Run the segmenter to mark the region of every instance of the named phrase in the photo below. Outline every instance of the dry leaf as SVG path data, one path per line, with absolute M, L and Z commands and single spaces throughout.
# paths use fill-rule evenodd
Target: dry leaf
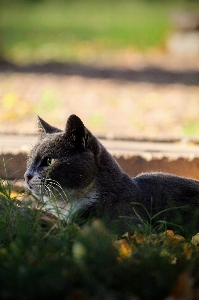
M 146 242 L 145 237 L 140 234 L 139 232 L 135 231 L 134 234 L 133 239 L 134 237 L 134 239 L 137 244 L 144 244 Z
M 183 250 L 186 256 L 186 257 L 188 260 L 191 259 L 192 253 L 193 252 L 191 247 L 189 246 L 191 245 L 186 244 L 183 246 Z
M 164 233 L 165 235 L 165 239 L 164 244 L 166 245 L 170 244 L 168 245 L 175 245 L 186 240 L 185 239 L 183 236 L 175 234 L 174 233 L 172 230 L 168 230 Z
M 119 254 L 118 261 L 121 261 L 130 257 L 131 257 L 132 253 L 132 250 L 130 246 L 126 240 L 124 239 L 120 240 L 114 241 L 114 244 L 118 250 Z
M 168 236 L 173 237 L 174 236 L 174 232 L 171 230 L 167 230 L 166 233 Z
M 186 241 L 185 240 L 185 238 L 183 236 L 179 235 L 174 235 L 171 240 L 172 245 L 175 245 L 179 243 L 180 242 Z

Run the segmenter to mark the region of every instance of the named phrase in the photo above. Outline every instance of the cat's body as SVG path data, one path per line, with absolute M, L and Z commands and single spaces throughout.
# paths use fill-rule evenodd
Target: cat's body
M 73 219 L 75 215 L 81 215 L 81 219 L 85 222 L 90 218 L 103 218 L 108 225 L 119 222 L 122 227 L 126 221 L 125 217 L 135 217 L 138 221 L 128 221 L 135 224 L 139 223 L 142 219 L 147 220 L 148 216 L 146 210 L 152 215 L 154 215 L 173 206 L 175 209 L 168 210 L 160 215 L 160 219 L 169 221 L 173 221 L 174 217 L 180 225 L 185 224 L 191 227 L 199 228 L 199 221 L 197 213 L 199 206 L 199 181 L 163 173 L 144 173 L 132 179 L 126 174 L 121 169 L 115 160 L 99 141 L 84 126 L 81 120 L 77 117 L 73 115 L 68 118 L 65 132 L 49 125 L 39 118 L 39 139 L 37 143 L 31 151 L 25 176 L 27 186 L 37 195 L 43 194 L 46 200 L 46 207 L 55 211 L 55 206 L 57 206 L 57 212 L 60 216 L 68 218 L 69 221 Z M 55 194 L 55 204 L 47 199 L 53 194 Z M 63 188 L 64 192 L 61 192 L 60 186 Z M 131 204 L 135 202 L 139 204 Z

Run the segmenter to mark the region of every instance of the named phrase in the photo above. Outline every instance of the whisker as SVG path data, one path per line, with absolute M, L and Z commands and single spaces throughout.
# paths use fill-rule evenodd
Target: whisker
M 47 181 L 51 181 L 49 182 L 54 184 L 62 190 L 66 197 L 67 197 L 62 187 L 59 183 L 59 182 L 56 181 L 51 179 L 47 179 Z M 48 183 L 47 182 L 47 184 L 48 184 Z
M 39 184 L 39 186 L 42 198 L 44 195 L 45 197 L 45 193 L 48 192 L 49 192 L 49 196 L 50 194 L 50 190 L 46 188 L 48 187 L 42 184 Z
M 65 194 L 63 195 L 67 198 L 64 198 L 60 191 L 54 186 L 51 184 L 47 184 L 49 185 L 45 185 L 49 188 L 49 186 L 56 191 L 58 191 L 56 192 L 60 195 L 58 196 L 61 196 L 62 200 L 66 203 L 68 203 L 68 199 L 66 195 L 63 191 L 64 190 L 60 190 Z
M 63 217 L 65 216 L 64 213 L 61 212 L 61 210 L 63 207 L 61 208 L 58 204 L 58 203 L 55 198 L 56 198 L 52 190 L 49 186 L 46 186 L 46 187 L 53 196 L 54 199 L 51 198 L 50 200 L 54 200 L 53 202 L 53 206 L 52 210 L 56 210 L 55 211 L 59 217 Z M 64 198 L 63 198 L 61 194 L 60 195 L 64 201 L 66 203 Z M 58 193 L 60 192 L 56 189 L 56 190 Z M 53 188 L 55 189 L 54 186 Z
M 61 186 L 58 182 L 49 178 L 44 178 L 40 177 L 40 181 L 37 182 L 37 186 L 36 188 L 39 192 L 40 196 L 37 200 L 41 199 L 45 209 L 50 212 L 56 214 L 57 216 L 62 218 L 65 217 L 65 212 L 67 208 L 67 203 L 69 203 L 68 197 L 67 195 Z
M 49 186 L 45 185 L 45 189 L 49 192 L 49 196 L 50 200 L 52 195 L 55 200 L 55 195 L 52 190 L 51 190 Z
M 54 193 L 53 192 L 50 188 L 51 187 L 46 187 L 46 188 L 48 191 L 50 195 L 50 197 L 49 201 L 53 200 L 53 202 L 56 207 L 57 210 L 58 208 L 57 203 L 55 199 L 56 198 Z
M 62 187 L 57 181 L 50 179 L 44 179 L 43 177 L 43 180 L 48 181 L 50 181 L 45 184 L 46 186 L 50 186 L 49 185 L 55 189 L 62 198 L 63 201 L 67 203 L 68 201 L 68 197 Z M 57 189 L 56 190 L 55 186 L 59 188 L 61 191 L 61 192 Z M 62 194 L 60 193 L 62 192 Z
M 53 201 L 56 206 L 56 210 L 58 211 L 58 204 L 57 206 L 56 196 L 54 192 L 56 192 L 61 198 L 63 202 L 67 204 L 68 202 L 68 198 L 66 194 L 61 186 L 57 181 L 49 179 L 45 179 L 43 178 L 44 183 L 43 186 L 44 187 L 46 192 L 48 192 L 50 200 L 54 200 L 55 201 Z M 53 199 L 52 198 L 53 196 Z

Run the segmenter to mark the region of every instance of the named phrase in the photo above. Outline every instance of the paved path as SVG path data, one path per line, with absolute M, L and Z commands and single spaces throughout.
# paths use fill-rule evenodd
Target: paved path
M 126 155 L 128 154 L 130 155 L 147 153 L 156 154 L 162 154 L 162 156 L 178 155 L 182 157 L 190 156 L 199 157 L 199 146 L 198 144 L 182 142 L 171 143 L 159 142 L 144 142 L 132 141 L 110 140 L 100 139 L 101 143 L 113 154 L 117 155 L 122 154 Z M 33 135 L 0 135 L 0 154 L 5 153 L 12 153 L 29 152 L 29 149 L 34 145 L 37 140 L 37 137 Z

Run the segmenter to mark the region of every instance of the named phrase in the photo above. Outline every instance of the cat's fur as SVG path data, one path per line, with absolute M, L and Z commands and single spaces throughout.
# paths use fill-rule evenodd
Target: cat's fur
M 54 201 L 57 206 L 58 214 L 68 218 L 70 222 L 78 212 L 84 223 L 91 217 L 102 218 L 109 226 L 119 221 L 120 227 L 127 221 L 132 224 L 136 224 L 148 219 L 147 210 L 149 214 L 154 215 L 173 206 L 175 209 L 167 210 L 159 215 L 159 219 L 176 222 L 180 225 L 185 224 L 190 228 L 199 228 L 198 210 L 199 206 L 199 181 L 163 173 L 144 173 L 132 179 L 126 174 L 122 170 L 115 160 L 94 135 L 85 127 L 80 119 L 76 115 L 72 115 L 67 119 L 66 129 L 63 131 L 51 126 L 40 118 L 38 122 L 39 126 L 39 140 L 30 153 L 27 170 L 25 174 L 25 178 L 28 188 L 37 195 L 43 194 L 46 201 L 46 207 L 50 209 L 54 206 L 52 199 L 48 201 L 49 195 L 55 195 Z M 133 217 L 132 219 L 126 219 L 123 217 Z M 60 186 L 63 188 L 64 192 L 60 190 Z M 131 204 L 135 202 L 140 204 Z

